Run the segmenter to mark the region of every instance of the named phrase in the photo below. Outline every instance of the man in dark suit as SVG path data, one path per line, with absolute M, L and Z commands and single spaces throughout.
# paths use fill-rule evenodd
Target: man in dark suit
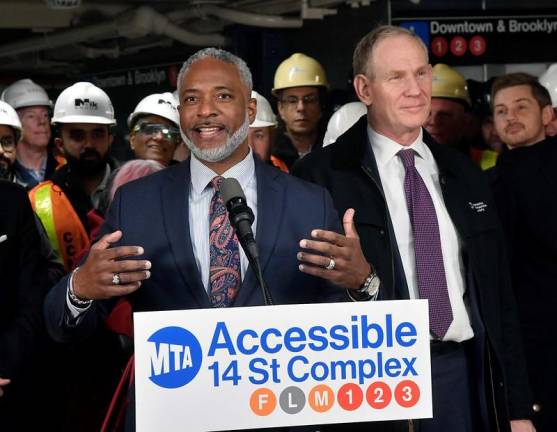
M 46 285 L 46 272 L 45 263 L 41 256 L 40 239 L 34 215 L 25 190 L 21 186 L 0 179 L 0 373 L 0 429 L 8 431 L 33 429 L 33 416 L 26 415 L 28 409 L 37 402 L 34 398 L 36 390 L 32 385 L 37 364 L 35 355 L 38 347 L 42 324 L 41 307 Z
M 276 304 L 318 302 L 347 300 L 346 292 L 322 280 L 299 271 L 296 256 L 299 240 L 308 236 L 314 227 L 335 231 L 340 229 L 338 216 L 325 189 L 286 175 L 254 158 L 247 141 L 248 125 L 255 118 L 256 103 L 251 97 L 251 75 L 243 60 L 225 51 L 209 48 L 196 53 L 185 62 L 179 75 L 180 119 L 183 138 L 192 152 L 192 157 L 183 163 L 121 187 L 116 194 L 103 229 L 104 234 L 80 267 L 51 290 L 45 304 L 48 330 L 55 339 L 61 341 L 88 336 L 103 320 L 119 296 L 128 295 L 134 311 L 142 311 L 260 305 L 264 304 L 256 278 L 232 232 L 220 197 L 219 184 L 221 177 L 235 177 L 243 187 L 248 203 L 255 213 L 256 234 L 264 277 Z
M 367 116 L 362 118 L 332 145 L 301 160 L 294 171 L 304 178 L 325 186 L 330 191 L 338 211 L 345 214 L 345 222 L 354 218 L 366 263 L 356 266 L 346 265 L 345 242 L 337 236 L 316 229 L 312 238 L 305 241 L 307 248 L 299 257 L 305 272 L 340 283 L 356 272 L 364 285 L 376 277 L 381 280 L 377 299 L 424 298 L 429 299 L 431 342 L 433 406 L 433 418 L 413 422 L 412 429 L 420 432 L 529 431 L 535 430 L 528 418 L 531 408 L 518 326 L 501 232 L 491 196 L 480 172 L 464 156 L 434 143 L 422 129 L 430 109 L 432 81 L 427 48 L 417 36 L 403 28 L 383 26 L 366 35 L 357 46 L 354 55 L 354 86 L 359 98 L 368 108 Z M 336 270 L 327 272 L 313 265 L 323 262 L 323 253 L 336 260 Z M 366 425 L 366 430 L 386 430 L 388 425 Z M 360 253 L 360 249 L 351 241 L 350 253 Z
M 550 94 L 538 81 L 536 77 L 523 73 L 514 73 L 499 77 L 493 82 L 492 99 L 494 123 L 499 137 L 509 150 L 501 154 L 493 171 L 495 198 L 507 239 L 513 287 L 516 297 L 528 368 L 535 404 L 534 424 L 539 432 L 547 432 L 555 429 L 557 422 L 557 396 L 554 390 L 557 383 L 557 342 L 553 336 L 553 328 L 551 324 L 557 305 L 556 279 L 557 275 L 557 231 L 554 226 L 557 216 L 556 192 L 557 188 L 557 144 L 554 137 L 546 139 L 545 131 L 553 116 Z

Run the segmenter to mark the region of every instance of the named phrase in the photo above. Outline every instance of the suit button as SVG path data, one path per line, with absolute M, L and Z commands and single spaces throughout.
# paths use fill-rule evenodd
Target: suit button
M 541 405 L 537 403 L 534 403 L 532 407 L 533 411 L 537 413 L 541 411 L 542 409 Z
M 504 385 L 502 381 L 501 381 L 497 384 L 499 384 L 499 387 L 503 388 Z
M 385 230 L 381 229 L 379 232 L 380 235 L 383 236 L 385 235 Z

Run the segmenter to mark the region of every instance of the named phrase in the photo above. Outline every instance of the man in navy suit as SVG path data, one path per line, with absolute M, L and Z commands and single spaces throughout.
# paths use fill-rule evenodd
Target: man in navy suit
M 209 48 L 196 53 L 185 62 L 178 79 L 178 90 L 180 97 L 180 121 L 183 138 L 193 154 L 189 160 L 122 187 L 117 192 L 103 228 L 103 235 L 82 265 L 54 287 L 48 295 L 45 305 L 47 326 L 52 337 L 59 341 L 86 337 L 102 322 L 114 305 L 118 297 L 127 295 L 134 311 L 209 308 L 214 304 L 212 261 L 213 247 L 209 234 L 213 226 L 210 216 L 211 203 L 216 193 L 211 183 L 217 176 L 237 178 L 255 215 L 254 230 L 259 247 L 263 275 L 276 304 L 341 301 L 349 299 L 344 288 L 359 288 L 359 284 L 345 283 L 340 287 L 300 271 L 297 259 L 300 239 L 309 237 L 314 227 L 338 232 L 341 227 L 330 197 L 325 189 L 287 175 L 255 158 L 247 143 L 248 125 L 255 118 L 256 102 L 250 96 L 252 84 L 250 71 L 242 60 L 225 51 Z M 226 306 L 263 305 L 263 299 L 257 286 L 256 277 L 240 249 L 235 259 L 241 279 L 241 285 L 226 292 Z M 345 230 L 352 230 L 351 221 L 346 221 Z

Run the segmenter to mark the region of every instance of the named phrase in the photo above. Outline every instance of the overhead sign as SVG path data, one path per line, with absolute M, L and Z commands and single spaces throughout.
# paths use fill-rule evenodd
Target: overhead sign
M 428 309 L 426 300 L 404 300 L 406 301 L 354 302 L 328 304 L 214 309 L 134 313 L 135 343 L 136 431 L 213 431 L 318 424 L 432 417 Z
M 421 18 L 409 20 L 403 19 L 393 19 L 394 23 L 406 28 L 412 29 L 424 42 L 429 48 L 432 63 L 440 62 L 455 65 L 467 65 L 492 63 L 551 62 L 555 60 L 553 54 L 557 40 L 557 16 L 525 16 L 487 17 Z

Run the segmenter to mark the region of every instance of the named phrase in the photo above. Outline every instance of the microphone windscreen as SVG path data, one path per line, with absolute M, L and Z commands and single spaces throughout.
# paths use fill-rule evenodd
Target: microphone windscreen
M 238 181 L 234 178 L 226 178 L 222 181 L 220 189 L 223 200 L 225 204 L 230 200 L 236 198 L 240 198 L 246 201 L 246 198 L 241 186 Z

